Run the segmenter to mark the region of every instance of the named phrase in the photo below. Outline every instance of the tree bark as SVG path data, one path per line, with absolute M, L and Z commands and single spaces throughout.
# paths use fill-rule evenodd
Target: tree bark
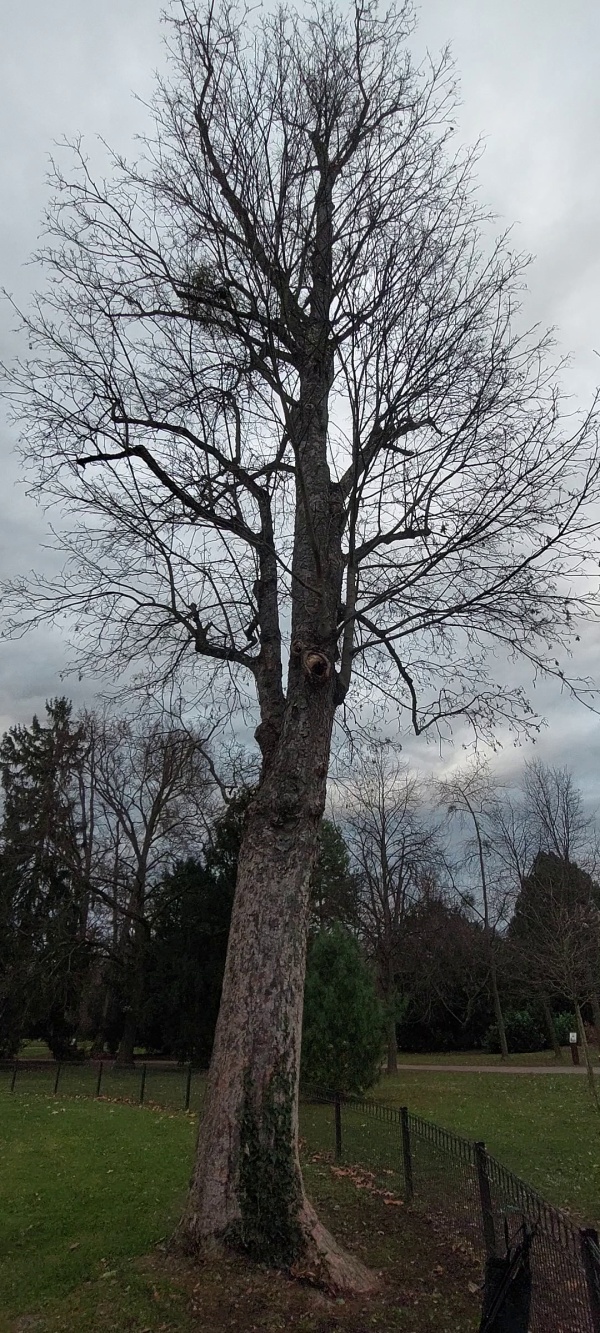
M 115 1060 L 115 1067 L 122 1068 L 131 1068 L 135 1063 L 134 1053 L 137 1030 L 137 1022 L 135 1013 L 130 1007 L 126 1012 L 122 1035 L 119 1044 Z
M 397 1044 L 395 1015 L 393 1011 L 388 1014 L 387 1023 L 387 1074 L 396 1074 L 398 1070 L 398 1064 L 397 1057 L 398 1051 Z
M 387 1074 L 397 1074 L 398 1065 L 397 1060 L 397 1042 L 395 1008 L 396 991 L 393 961 L 390 952 L 388 956 L 387 975 L 387 991 L 386 998 L 387 1016 L 386 1020 L 387 1032 Z
M 241 851 L 221 1003 L 194 1172 L 185 1210 L 173 1241 L 187 1253 L 194 1253 L 208 1240 L 221 1238 L 241 1247 L 253 1257 L 321 1281 L 334 1289 L 370 1290 L 376 1284 L 361 1264 L 345 1254 L 320 1224 L 304 1193 L 297 1146 L 299 1064 L 310 878 L 324 800 L 334 706 L 334 680 L 321 683 L 300 682 L 286 709 L 280 743 L 249 811 Z
M 600 1000 L 597 992 L 593 990 L 591 997 L 592 1012 L 595 1031 L 595 1044 L 600 1050 Z
M 544 995 L 541 996 L 541 1004 L 549 1038 L 557 1061 L 563 1061 L 562 1051 L 558 1039 L 551 1009 L 547 997 Z
M 588 1085 L 593 1102 L 595 1106 L 596 1110 L 600 1112 L 600 1100 L 597 1088 L 594 1069 L 581 1008 L 577 1000 L 573 1000 L 579 1033 L 579 1037 L 583 1051 L 586 1068 Z
M 134 1052 L 136 1039 L 139 1029 L 144 993 L 144 967 L 147 938 L 146 925 L 136 919 L 130 944 L 131 952 L 126 964 L 126 986 L 128 1005 L 125 1014 L 124 1026 L 115 1061 L 116 1067 L 132 1067 L 135 1062 Z
M 490 955 L 490 971 L 494 1010 L 499 1033 L 501 1052 L 501 1059 L 507 1059 L 509 1054 L 504 1019 L 501 1004 L 498 985 L 496 964 L 492 944 Z
M 223 1238 L 255 1258 L 340 1291 L 370 1292 L 378 1283 L 359 1261 L 345 1253 L 320 1223 L 304 1192 L 298 1152 L 298 1094 L 310 879 L 325 800 L 334 713 L 340 698 L 340 681 L 335 669 L 343 571 L 342 534 L 346 520 L 342 491 L 332 482 L 327 457 L 329 396 L 334 378 L 334 356 L 330 333 L 333 230 L 333 173 L 324 147 L 315 143 L 319 169 L 311 263 L 311 300 L 298 363 L 298 394 L 287 423 L 295 457 L 295 513 L 292 564 L 292 616 L 287 694 L 282 693 L 276 570 L 262 572 L 259 608 L 261 651 L 255 672 L 261 715 L 257 736 L 263 755 L 263 777 L 249 812 L 241 848 L 220 1009 L 190 1193 L 173 1243 L 192 1254 L 208 1240 Z M 262 515 L 263 553 L 269 551 L 269 519 Z

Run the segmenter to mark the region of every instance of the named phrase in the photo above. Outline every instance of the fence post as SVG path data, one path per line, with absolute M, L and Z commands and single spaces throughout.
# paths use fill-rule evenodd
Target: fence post
M 341 1109 L 341 1101 L 340 1094 L 336 1093 L 334 1097 L 334 1111 L 335 1133 L 335 1160 L 340 1161 L 342 1154 L 342 1132 Z
M 192 1070 L 192 1063 L 190 1062 L 188 1067 L 186 1084 L 185 1099 L 185 1104 L 184 1109 L 188 1112 L 190 1105 L 191 1088 Z
M 56 1095 L 58 1090 L 59 1080 L 62 1067 L 62 1063 L 59 1061 L 57 1068 L 54 1084 L 54 1095 Z
M 487 1155 L 485 1149 L 485 1143 L 477 1140 L 474 1144 L 479 1189 L 485 1246 L 487 1255 L 496 1255 L 496 1237 L 489 1179 L 487 1171 Z
M 406 1198 L 408 1202 L 412 1202 L 414 1195 L 414 1189 L 412 1163 L 412 1156 L 408 1108 L 404 1106 L 400 1108 L 403 1164 Z
M 139 1105 L 143 1104 L 144 1098 L 145 1087 L 146 1079 L 146 1074 L 147 1066 L 145 1062 L 144 1063 L 142 1069 L 141 1081 L 139 1099 Z
M 95 1096 L 98 1097 L 100 1096 L 100 1092 L 102 1079 L 103 1069 L 103 1062 L 104 1061 L 100 1060 L 97 1079 Z
M 15 1085 L 18 1069 L 18 1059 L 15 1059 L 14 1065 L 11 1082 L 10 1091 L 14 1092 Z
M 600 1270 L 594 1250 L 598 1249 L 599 1240 L 597 1231 L 593 1228 L 585 1228 L 580 1230 L 581 1251 L 588 1293 L 590 1311 L 592 1318 L 592 1326 L 595 1333 L 600 1333 Z

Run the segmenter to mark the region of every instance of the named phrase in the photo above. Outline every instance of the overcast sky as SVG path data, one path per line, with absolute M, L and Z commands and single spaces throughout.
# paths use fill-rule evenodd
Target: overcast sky
M 527 306 L 530 319 L 557 326 L 560 348 L 573 358 L 564 380 L 576 406 L 587 404 L 600 377 L 600 327 L 600 84 L 598 78 L 600 4 L 593 0 L 453 0 L 425 0 L 414 45 L 417 52 L 451 46 L 462 82 L 461 136 L 470 142 L 482 135 L 487 147 L 479 169 L 482 200 L 499 214 L 501 226 L 514 222 L 517 247 L 535 254 Z M 160 0 L 30 0 L 19 6 L 0 0 L 2 42 L 0 49 L 0 141 L 2 145 L 2 177 L 0 193 L 0 283 L 24 302 L 36 278 L 26 260 L 36 245 L 46 196 L 45 173 L 54 142 L 82 135 L 91 156 L 100 155 L 96 135 L 127 154 L 135 134 L 148 124 L 143 101 L 151 95 L 154 69 L 163 65 Z M 59 634 L 44 630 L 17 644 L 0 643 L 0 730 L 43 709 L 45 697 L 61 692 L 91 703 L 94 682 L 60 679 L 67 655 Z M 570 763 L 592 798 L 600 803 L 600 720 L 547 684 L 536 689 L 533 699 L 550 721 L 534 752 L 529 745 L 517 756 L 510 741 L 494 762 L 506 776 L 517 759 L 535 753 L 552 763 Z M 44 565 L 45 520 L 20 483 L 9 428 L 1 423 L 0 560 L 4 576 Z M 600 677 L 599 635 L 588 633 L 573 669 Z M 429 770 L 441 764 L 436 748 L 408 740 L 406 754 Z M 16 345 L 10 310 L 0 309 L 0 356 L 9 359 Z M 463 757 L 459 733 L 454 752 L 445 752 L 444 764 Z

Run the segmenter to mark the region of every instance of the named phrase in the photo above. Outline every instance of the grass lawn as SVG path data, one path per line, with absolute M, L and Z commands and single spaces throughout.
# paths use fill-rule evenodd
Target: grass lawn
M 325 1222 L 382 1277 L 381 1292 L 369 1299 L 339 1302 L 305 1285 L 247 1264 L 244 1259 L 216 1254 L 198 1266 L 170 1261 L 156 1244 L 170 1232 L 181 1205 L 193 1153 L 195 1117 L 84 1099 L 55 1099 L 31 1092 L 13 1096 L 3 1091 L 0 1100 L 0 1331 L 10 1333 L 26 1329 L 44 1333 L 128 1330 L 177 1333 L 293 1329 L 301 1333 L 365 1333 L 374 1328 L 391 1333 L 466 1333 L 477 1328 L 479 1266 L 466 1246 L 439 1235 L 428 1221 L 395 1202 L 391 1206 L 369 1188 L 369 1180 L 333 1170 L 319 1146 L 331 1141 L 330 1108 L 318 1108 L 307 1118 L 306 1173 L 309 1190 Z
M 331 1106 L 303 1107 L 301 1129 L 308 1187 L 326 1224 L 386 1277 L 380 1297 L 341 1306 L 312 1289 L 247 1265 L 243 1259 L 216 1255 L 200 1267 L 168 1262 L 160 1247 L 179 1213 L 192 1159 L 196 1119 L 177 1110 L 123 1105 L 116 1099 L 135 1089 L 117 1080 L 106 1084 L 107 1101 L 77 1094 L 86 1070 L 65 1070 L 65 1084 L 53 1099 L 47 1079 L 40 1088 L 26 1076 L 11 1097 L 7 1078 L 0 1085 L 0 1333 L 122 1330 L 212 1333 L 217 1330 L 297 1329 L 302 1333 L 366 1333 L 370 1329 L 443 1332 L 476 1329 L 478 1265 L 463 1244 L 453 1246 L 424 1216 L 374 1194 L 367 1179 L 336 1172 L 329 1161 L 334 1140 Z M 600 1223 L 600 1118 L 590 1104 L 585 1078 L 549 1074 L 512 1076 L 405 1071 L 378 1084 L 375 1094 L 473 1138 L 484 1138 L 489 1150 L 552 1201 L 585 1221 Z M 385 1169 L 400 1159 L 397 1128 L 348 1111 L 344 1113 L 344 1157 L 371 1168 L 395 1199 L 402 1198 L 402 1176 Z M 149 1100 L 180 1097 L 179 1078 L 155 1072 Z M 200 1098 L 203 1080 L 199 1075 L 194 1099 Z
M 167 1233 L 177 1213 L 187 1181 L 194 1131 L 190 1117 L 86 1100 L 63 1100 L 28 1094 L 12 1096 L 0 1094 L 0 1311 L 35 1307 L 49 1292 L 59 1297 L 85 1278 L 102 1274 L 108 1260 L 143 1252 Z
M 412 1112 L 455 1130 L 466 1137 L 484 1140 L 489 1151 L 552 1202 L 591 1223 L 600 1224 L 600 1117 L 592 1106 L 585 1077 L 544 1074 L 516 1076 L 507 1075 L 432 1073 L 408 1070 L 395 1076 L 384 1077 L 372 1094 L 399 1105 L 406 1104 Z
M 525 1067 L 538 1065 L 555 1069 L 558 1063 L 551 1050 L 539 1051 L 527 1053 L 510 1054 L 504 1063 L 499 1054 L 491 1054 L 485 1051 L 470 1050 L 464 1052 L 420 1053 L 398 1052 L 398 1064 L 439 1065 L 449 1066 L 456 1065 L 468 1065 L 498 1067 L 508 1066 Z M 562 1047 L 563 1064 L 570 1066 L 572 1062 L 570 1047 Z M 596 1048 L 592 1048 L 593 1063 L 600 1063 L 600 1054 Z M 580 1051 L 581 1064 L 583 1064 L 583 1056 Z

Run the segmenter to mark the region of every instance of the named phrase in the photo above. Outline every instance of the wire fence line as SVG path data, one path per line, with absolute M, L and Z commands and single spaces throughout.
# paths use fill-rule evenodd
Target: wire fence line
M 582 1228 L 489 1154 L 482 1142 L 472 1141 L 411 1113 L 408 1109 L 380 1105 L 372 1099 L 341 1099 L 338 1114 L 341 1130 L 336 1145 L 337 1158 L 370 1167 L 381 1180 L 389 1179 L 389 1165 L 395 1160 L 397 1180 L 403 1185 L 405 1198 L 446 1234 L 461 1240 L 483 1261 L 489 1256 L 503 1256 L 513 1245 L 525 1227 L 532 1235 L 529 1259 L 531 1274 L 531 1306 L 529 1328 L 532 1333 L 600 1333 L 600 1249 L 594 1228 Z M 384 1127 L 387 1151 L 373 1145 L 375 1124 Z M 391 1154 L 391 1127 L 395 1130 L 395 1158 Z
M 26 1059 L 0 1063 L 0 1087 L 8 1086 L 11 1092 L 27 1091 L 58 1095 L 111 1098 L 141 1104 L 155 1104 L 170 1109 L 200 1111 L 203 1098 L 204 1082 L 202 1075 L 189 1064 L 169 1064 L 159 1061 L 146 1061 L 131 1067 L 117 1065 L 111 1058 L 81 1062 Z
M 388 1197 L 397 1197 L 427 1216 L 433 1226 L 448 1237 L 457 1250 L 467 1250 L 481 1260 L 506 1253 L 525 1226 L 531 1233 L 530 1263 L 532 1288 L 529 1329 L 534 1333 L 600 1333 L 600 1246 L 595 1228 L 582 1228 L 489 1154 L 482 1142 L 470 1140 L 401 1108 L 371 1098 L 339 1097 L 327 1092 L 305 1092 L 300 1107 L 300 1128 L 306 1152 L 324 1156 L 334 1163 L 357 1166 L 368 1172 L 373 1186 Z M 192 1067 L 148 1061 L 132 1069 L 121 1068 L 108 1061 L 54 1064 L 50 1061 L 18 1060 L 0 1065 L 0 1086 L 17 1093 L 22 1091 L 111 1098 L 181 1110 L 201 1111 L 206 1077 Z

